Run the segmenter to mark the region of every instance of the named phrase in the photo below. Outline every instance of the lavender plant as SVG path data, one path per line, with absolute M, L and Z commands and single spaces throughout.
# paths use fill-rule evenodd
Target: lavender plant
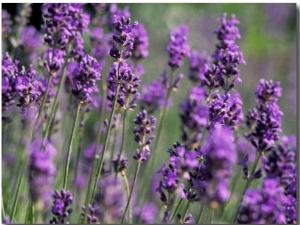
M 255 91 L 251 86 L 251 94 L 245 94 L 246 87 L 252 83 L 250 68 L 254 63 L 248 55 L 250 49 L 242 42 L 242 35 L 247 36 L 245 20 L 239 16 L 242 25 L 234 14 L 228 18 L 225 12 L 217 21 L 219 25 L 211 37 L 217 39 L 212 55 L 206 50 L 198 50 L 208 47 L 195 37 L 192 17 L 184 25 L 176 26 L 177 19 L 168 24 L 169 36 L 157 30 L 164 43 L 157 48 L 151 25 L 157 18 L 145 22 L 140 14 L 138 22 L 131 22 L 131 18 L 136 20 L 138 4 L 132 8 L 108 3 L 44 3 L 41 8 L 41 29 L 32 26 L 32 18 L 36 14 L 34 4 L 19 4 L 16 15 L 2 8 L 2 147 L 3 151 L 2 200 L 2 222 L 6 224 L 15 223 L 37 223 L 64 224 L 69 223 L 96 224 L 100 223 L 131 224 L 174 223 L 187 224 L 230 223 L 297 224 L 297 218 L 297 136 L 285 133 L 284 109 L 280 97 L 285 95 L 284 83 L 262 76 Z M 150 68 L 153 60 L 157 68 L 164 67 L 160 76 L 155 77 L 156 68 Z M 256 106 L 248 111 L 250 95 L 255 99 Z M 159 49 L 163 44 L 168 55 L 160 54 Z M 178 95 L 171 96 L 176 91 Z

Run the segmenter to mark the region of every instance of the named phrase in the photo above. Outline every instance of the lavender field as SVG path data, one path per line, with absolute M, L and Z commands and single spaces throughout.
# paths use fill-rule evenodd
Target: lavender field
M 296 84 L 296 18 L 296 4 L 215 4 L 193 3 L 150 4 L 79 3 L 10 4 L 2 3 L 2 124 L 2 190 L 1 221 L 5 224 L 100 224 L 175 224 L 297 224 L 297 151 L 296 118 L 297 93 Z

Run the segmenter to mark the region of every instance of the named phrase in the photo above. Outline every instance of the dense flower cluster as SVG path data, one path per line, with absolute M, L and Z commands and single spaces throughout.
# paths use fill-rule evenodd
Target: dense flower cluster
M 108 35 L 104 33 L 104 29 L 101 27 L 95 27 L 91 30 L 90 37 L 92 50 L 92 54 L 103 68 L 104 64 L 105 66 L 105 58 L 109 53 L 109 46 L 108 41 L 109 43 L 109 37 Z
M 205 65 L 209 65 L 211 60 L 211 58 L 207 56 L 206 52 L 204 51 L 200 52 L 196 50 L 194 50 L 191 52 L 190 61 L 189 74 L 188 78 L 194 83 L 197 84 L 201 84 L 201 81 L 204 79 Z
M 91 99 L 93 93 L 98 91 L 98 89 L 96 85 L 96 81 L 101 79 L 100 78 L 101 74 L 100 73 L 101 68 L 100 64 L 97 63 L 96 59 L 88 55 L 85 55 L 82 59 L 78 66 L 73 72 L 72 87 L 73 87 L 72 91 L 73 95 L 78 99 L 76 100 L 83 102 L 87 101 Z
M 11 28 L 12 24 L 12 22 L 10 17 L 11 17 L 10 15 L 6 10 L 2 9 L 2 38 L 8 37 L 12 30 Z
M 187 41 L 188 41 L 188 37 L 189 31 L 188 26 L 184 25 L 182 25 L 178 27 L 173 29 L 170 34 L 169 43 L 167 47 L 167 51 L 168 51 L 170 57 L 169 60 L 169 66 L 175 69 L 181 67 L 182 67 L 184 57 L 189 57 L 190 55 L 190 47 Z
M 66 220 L 70 215 L 73 211 L 72 208 L 68 208 L 72 203 L 73 202 L 73 198 L 72 193 L 68 190 L 64 190 L 58 191 L 60 190 L 56 190 L 53 196 L 54 202 L 53 200 L 52 212 L 54 216 L 50 221 L 50 224 L 63 224 L 68 223 Z
M 287 199 L 284 193 L 284 189 L 278 186 L 278 180 L 269 178 L 271 179 L 265 179 L 260 187 L 256 189 L 247 189 L 238 219 L 238 223 L 249 224 L 249 223 L 262 224 L 279 224 L 286 223 L 286 218 L 284 214 L 285 210 L 284 211 L 284 206 L 287 201 Z
M 149 43 L 148 38 L 147 31 L 143 24 L 139 23 L 133 31 L 134 40 L 133 47 L 132 55 L 132 59 L 137 60 L 137 61 L 147 57 L 148 55 L 148 49 Z

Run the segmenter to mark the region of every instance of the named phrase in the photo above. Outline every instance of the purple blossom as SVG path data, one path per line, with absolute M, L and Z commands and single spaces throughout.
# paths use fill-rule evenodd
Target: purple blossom
M 99 220 L 98 219 L 101 213 L 101 211 L 99 207 L 94 204 L 90 205 L 89 204 L 88 209 L 87 218 L 88 224 L 95 224 L 99 223 Z M 85 208 L 85 206 L 82 206 L 82 210 L 81 215 L 82 215 L 82 219 L 84 218 Z
M 282 88 L 280 87 L 280 83 L 278 82 L 273 82 L 272 80 L 266 81 L 268 80 L 261 79 L 259 85 L 258 83 L 257 89 L 255 93 L 256 97 L 257 97 L 256 100 L 258 104 L 269 104 L 276 103 L 278 98 L 281 97 Z
M 124 191 L 125 187 L 119 177 L 116 178 L 114 174 L 111 174 L 101 179 L 98 184 L 98 191 L 95 196 L 95 204 L 100 208 L 100 212 L 99 219 L 104 223 L 114 223 L 118 222 L 123 214 L 123 211 L 125 207 L 127 199 L 126 195 Z
M 180 26 L 175 28 L 170 32 L 169 41 L 170 41 L 167 47 L 167 51 L 168 51 L 170 57 L 169 62 L 169 66 L 175 69 L 181 67 L 182 67 L 184 57 L 189 57 L 190 55 L 190 47 L 188 43 L 188 38 L 189 30 L 187 25 L 182 25 Z
M 11 28 L 12 26 L 11 16 L 5 9 L 2 9 L 2 38 L 8 37 L 12 30 Z M 3 42 L 2 43 L 3 45 Z
M 109 9 L 110 17 L 108 22 L 108 26 L 111 28 L 113 25 L 116 19 L 121 19 L 122 17 L 123 16 L 127 18 L 131 17 L 131 14 L 128 6 L 126 6 L 122 9 L 118 8 L 117 4 L 114 3 L 109 5 Z
M 50 224 L 63 224 L 68 223 L 66 220 L 73 211 L 72 208 L 68 209 L 68 207 L 72 204 L 73 200 L 73 198 L 72 193 L 68 190 L 60 190 L 62 191 L 56 190 L 53 196 L 54 202 L 53 200 L 52 212 L 55 216 L 50 220 Z
M 135 207 L 133 212 L 134 216 L 141 219 L 141 223 L 146 224 L 152 224 L 156 222 L 156 219 L 158 215 L 158 210 L 155 204 L 151 203 L 146 203 L 144 206 L 144 207 L 139 206 Z
M 196 50 L 193 50 L 191 53 L 190 59 L 189 72 L 189 76 L 188 76 L 191 81 L 197 84 L 200 84 L 203 79 L 204 79 L 205 65 L 209 65 L 211 60 L 212 59 L 208 56 L 207 55 L 205 51 L 200 52 Z
M 139 23 L 135 28 L 133 31 L 134 40 L 132 54 L 132 58 L 137 61 L 147 57 L 148 55 L 148 48 L 149 44 L 147 32 L 143 24 Z
M 114 158 L 112 161 L 115 172 L 121 172 L 126 170 L 128 166 L 129 165 L 128 160 L 126 157 L 122 156 L 121 157 L 119 160 L 120 155 L 117 156 L 119 157 Z M 119 161 L 120 159 L 120 163 Z
M 137 148 L 135 155 L 132 157 L 136 160 L 141 162 L 145 161 L 149 158 L 150 154 L 150 146 L 152 142 L 154 139 L 154 135 L 149 135 L 154 132 L 155 128 L 156 118 L 153 116 L 148 116 L 147 110 L 143 110 L 143 111 L 137 114 L 135 119 L 134 122 L 137 126 L 135 127 L 133 131 L 135 138 L 135 140 L 138 144 L 138 150 Z
M 267 223 L 272 224 L 281 224 L 286 222 L 286 218 L 284 214 L 284 205 L 287 200 L 286 196 L 284 195 L 284 191 L 282 187 L 280 187 L 278 181 L 275 179 L 265 179 L 260 187 L 254 189 L 250 189 L 252 188 L 247 189 L 244 198 L 238 218 L 238 223 L 243 223 L 250 224 L 248 223 L 263 224 Z
M 61 50 L 53 48 L 50 47 L 45 53 L 44 56 L 45 61 L 44 62 L 44 66 L 46 70 L 49 74 L 51 76 L 55 76 L 62 66 L 64 62 L 65 52 Z
M 50 205 L 52 193 L 52 187 L 54 183 L 54 177 L 56 173 L 55 165 L 54 164 L 52 158 L 56 153 L 56 149 L 48 142 L 46 142 L 43 152 L 40 148 L 42 143 L 42 138 L 36 138 L 30 146 L 29 153 L 29 179 L 30 195 L 31 199 L 35 206 L 37 210 L 43 210 Z
M 202 150 L 205 155 L 205 163 L 207 172 L 209 173 L 207 183 L 208 183 L 207 190 L 207 197 L 210 202 L 214 201 L 218 203 L 223 203 L 228 200 L 230 195 L 229 188 L 229 179 L 232 175 L 233 171 L 233 167 L 236 162 L 236 151 L 234 143 L 234 138 L 231 130 L 227 127 L 221 125 L 217 125 L 211 132 L 204 142 Z
M 100 78 L 101 74 L 100 73 L 101 67 L 94 58 L 88 55 L 85 55 L 78 66 L 73 72 L 72 86 L 73 86 L 72 92 L 73 94 L 77 99 L 79 101 L 83 102 L 91 100 L 92 96 L 93 93 L 98 91 L 98 89 L 96 85 L 96 81 L 101 79 Z
M 105 58 L 109 53 L 109 36 L 105 34 L 104 35 L 104 31 L 102 27 L 94 27 L 91 31 L 90 37 L 91 41 L 92 50 L 92 54 L 97 60 L 102 67 L 105 65 Z
M 194 87 L 189 90 L 189 95 L 180 106 L 181 112 L 180 116 L 181 120 L 182 139 L 188 146 L 192 148 L 197 146 L 203 134 L 203 130 L 206 129 L 207 124 L 208 112 L 208 107 L 206 102 L 206 98 L 207 94 L 203 87 Z

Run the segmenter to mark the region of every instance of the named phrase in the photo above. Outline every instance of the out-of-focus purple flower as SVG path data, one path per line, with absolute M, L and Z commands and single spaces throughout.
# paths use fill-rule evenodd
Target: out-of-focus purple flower
M 95 196 L 95 204 L 100 207 L 100 211 L 99 220 L 105 223 L 117 223 L 120 219 L 123 214 L 123 211 L 125 207 L 127 199 L 126 194 L 124 191 L 125 187 L 119 177 L 116 178 L 114 174 L 111 174 L 101 179 L 98 184 L 98 191 Z
M 109 36 L 105 34 L 103 28 L 101 27 L 94 27 L 91 31 L 90 37 L 91 41 L 92 50 L 92 54 L 97 60 L 101 65 L 103 67 L 105 63 L 105 58 L 109 53 Z
M 98 224 L 99 222 L 99 220 L 98 219 L 101 213 L 101 211 L 99 207 L 94 204 L 90 205 L 89 204 L 88 209 L 87 218 L 88 224 Z M 82 206 L 82 213 L 81 211 L 82 218 L 83 220 L 85 211 L 85 206 Z
M 36 138 L 30 146 L 29 153 L 29 185 L 30 195 L 31 199 L 37 210 L 43 210 L 50 205 L 51 201 L 51 197 L 53 193 L 52 188 L 54 181 L 54 177 L 56 173 L 55 165 L 54 164 L 52 158 L 56 153 L 56 149 L 48 142 L 46 142 L 43 152 L 40 148 L 42 143 L 42 138 Z
M 121 157 L 119 160 L 120 155 L 117 156 L 119 157 L 114 158 L 112 161 L 115 172 L 122 172 L 126 170 L 128 166 L 129 165 L 128 160 L 126 157 L 122 156 Z
M 134 208 L 134 212 L 133 213 L 135 217 L 141 219 L 141 223 L 146 224 L 152 224 L 156 222 L 157 214 L 158 214 L 158 210 L 155 204 L 151 203 L 147 203 L 143 206 L 145 207 L 138 206 Z
M 205 51 L 200 52 L 196 50 L 194 50 L 191 52 L 189 70 L 189 74 L 188 78 L 194 83 L 197 84 L 201 84 L 201 82 L 204 78 L 205 67 L 203 66 L 211 64 L 210 63 L 211 59 L 209 56 L 208 57 Z
M 72 87 L 73 87 L 72 91 L 73 95 L 78 99 L 76 100 L 83 102 L 87 101 L 91 99 L 93 93 L 98 91 L 98 89 L 96 85 L 96 81 L 101 79 L 100 78 L 101 74 L 100 73 L 101 67 L 94 58 L 88 55 L 85 55 L 78 66 L 73 72 Z
M 257 103 L 262 104 L 269 104 L 276 103 L 278 98 L 281 97 L 282 88 L 280 87 L 280 83 L 278 82 L 274 82 L 271 80 L 268 81 L 264 79 L 261 79 L 260 82 L 257 87 L 255 94 L 257 98 L 256 99 Z
M 206 101 L 207 93 L 203 87 L 194 87 L 190 89 L 189 95 L 180 106 L 181 112 L 180 116 L 181 120 L 182 139 L 184 143 L 186 143 L 189 147 L 193 148 L 197 147 L 202 136 L 203 130 L 206 129 L 208 116 L 208 107 Z
M 122 17 L 123 16 L 127 18 L 131 17 L 131 15 L 130 10 L 128 6 L 126 6 L 122 9 L 118 8 L 117 4 L 114 3 L 109 5 L 109 9 L 110 17 L 107 25 L 112 29 L 114 23 L 116 19 L 121 19 Z
M 158 79 L 154 80 L 149 84 L 143 84 L 141 92 L 140 104 L 142 109 L 146 109 L 149 113 L 152 113 L 157 110 L 162 106 L 165 104 L 166 89 L 164 87 L 163 82 L 163 78 L 161 75 Z
M 143 111 L 137 114 L 135 119 L 134 122 L 137 126 L 134 128 L 133 132 L 135 137 L 135 141 L 138 143 L 138 147 L 134 156 L 132 157 L 136 160 L 142 162 L 146 161 L 150 155 L 150 146 L 152 142 L 154 139 L 154 135 L 149 135 L 154 132 L 155 128 L 156 118 L 153 116 L 148 117 L 148 113 L 145 109 Z
M 4 38 L 8 37 L 12 30 L 11 28 L 12 26 L 11 15 L 4 9 L 2 9 L 2 39 L 3 37 L 2 41 L 2 45 L 3 43 Z
M 44 62 L 44 66 L 46 70 L 49 74 L 51 76 L 55 76 L 62 66 L 64 62 L 65 52 L 61 50 L 53 48 L 50 47 L 45 53 L 44 56 L 45 61 Z
M 212 202 L 223 203 L 228 199 L 230 195 L 229 186 L 229 179 L 233 172 L 233 167 L 236 162 L 236 151 L 234 143 L 234 137 L 232 131 L 226 126 L 219 125 L 214 127 L 214 128 L 210 134 L 204 142 L 202 150 L 205 155 L 205 161 L 206 169 L 209 174 L 207 182 L 207 195 L 208 201 Z
M 67 44 L 72 43 L 73 47 L 71 51 L 71 55 L 76 58 L 83 56 L 83 44 L 82 33 L 87 30 L 90 21 L 89 14 L 83 12 L 83 4 L 79 3 L 66 4 L 56 3 L 46 3 L 42 6 L 44 22 L 45 22 L 44 29 L 45 36 L 44 40 L 50 47 L 57 48 L 62 50 L 66 50 Z
M 209 120 L 208 129 L 212 129 L 216 124 L 219 124 L 226 125 L 234 129 L 234 128 L 238 126 L 240 122 L 242 122 L 243 118 L 242 105 L 242 101 L 238 92 L 233 93 L 235 94 L 230 95 L 229 93 L 225 93 L 220 96 L 219 94 L 213 94 L 211 97 L 209 107 Z
M 237 221 L 238 223 L 251 224 L 249 223 L 260 224 L 281 224 L 286 223 L 286 220 L 284 206 L 287 201 L 288 200 L 284 194 L 284 188 L 280 187 L 278 181 L 275 179 L 269 179 L 264 180 L 261 186 L 255 189 L 251 188 L 247 189 L 242 204 Z
M 73 200 L 73 198 L 72 193 L 68 190 L 60 190 L 62 191 L 56 190 L 53 196 L 54 202 L 53 200 L 52 212 L 55 216 L 50 220 L 50 224 L 63 224 L 68 223 L 66 220 L 73 211 L 72 208 L 68 209 L 68 207 L 72 204 Z
M 9 109 L 15 102 L 15 98 L 17 94 L 16 83 L 16 79 L 18 75 L 18 61 L 13 62 L 13 61 L 7 52 L 6 54 L 2 59 L 2 113 L 9 110 Z M 3 116 L 2 119 L 8 119 L 7 117 Z
M 135 28 L 133 31 L 134 40 L 132 54 L 132 59 L 137 60 L 137 61 L 147 57 L 148 55 L 148 48 L 149 44 L 147 32 L 143 24 L 139 23 Z
M 183 59 L 190 56 L 190 47 L 188 43 L 188 39 L 189 29 L 187 25 L 181 25 L 181 26 L 174 28 L 170 33 L 169 43 L 167 47 L 167 51 L 168 51 L 170 57 L 169 62 L 169 66 L 175 69 L 181 67 L 183 64 Z

